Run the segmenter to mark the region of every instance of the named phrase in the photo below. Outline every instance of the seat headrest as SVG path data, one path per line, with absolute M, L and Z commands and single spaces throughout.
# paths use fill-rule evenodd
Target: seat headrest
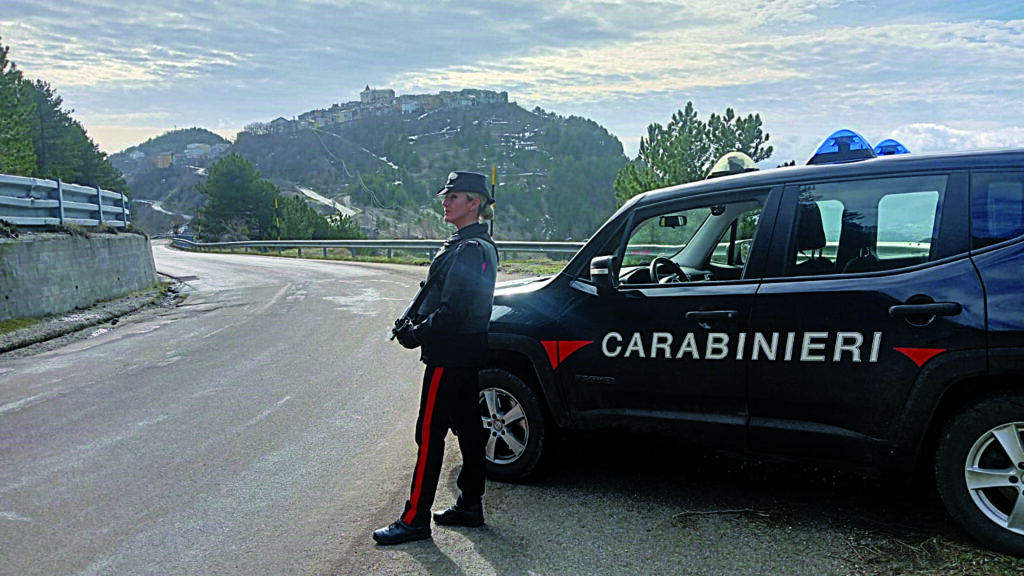
M 826 237 L 824 232 L 820 209 L 817 203 L 812 200 L 808 202 L 801 201 L 798 210 L 798 221 L 796 243 L 797 251 L 815 250 L 824 248 L 826 244 Z

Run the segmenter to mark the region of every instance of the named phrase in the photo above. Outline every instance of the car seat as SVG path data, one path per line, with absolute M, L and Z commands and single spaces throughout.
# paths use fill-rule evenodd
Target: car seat
M 819 206 L 815 201 L 800 202 L 798 209 L 798 219 L 795 242 L 796 251 L 808 259 L 793 266 L 793 274 L 799 276 L 831 274 L 835 272 L 835 267 L 832 261 L 822 256 L 821 251 L 826 245 L 827 241 L 825 235 Z
M 843 273 L 850 273 L 871 272 L 884 269 L 881 262 L 872 248 L 868 247 L 862 247 L 858 256 L 850 260 L 843 268 Z

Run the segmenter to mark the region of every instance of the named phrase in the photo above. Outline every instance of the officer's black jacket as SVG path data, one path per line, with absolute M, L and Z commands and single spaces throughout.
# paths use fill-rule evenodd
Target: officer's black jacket
M 461 228 L 447 239 L 433 259 L 428 272 L 429 290 L 417 312 L 413 335 L 422 345 L 421 360 L 428 364 L 445 367 L 482 366 L 487 360 L 489 351 L 487 337 L 497 270 L 497 250 L 488 233 L 487 224 L 475 223 Z

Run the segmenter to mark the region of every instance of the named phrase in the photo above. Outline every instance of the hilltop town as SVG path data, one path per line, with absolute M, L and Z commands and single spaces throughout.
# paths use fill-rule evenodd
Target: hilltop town
M 508 93 L 476 89 L 464 89 L 457 92 L 443 91 L 437 94 L 419 95 L 396 95 L 393 89 L 372 89 L 368 85 L 360 94 L 360 100 L 333 105 L 329 108 L 308 111 L 291 120 L 279 117 L 267 123 L 255 123 L 247 125 L 245 131 L 256 135 L 271 134 L 284 134 L 306 129 L 326 128 L 365 118 L 393 114 L 427 114 L 437 110 L 463 108 L 484 104 L 508 104 Z

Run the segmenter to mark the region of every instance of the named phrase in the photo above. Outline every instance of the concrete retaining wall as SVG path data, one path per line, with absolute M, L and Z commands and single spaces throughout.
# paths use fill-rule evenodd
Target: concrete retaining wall
M 0 321 L 15 318 L 29 318 L 66 312 L 149 288 L 156 284 L 155 266 L 149 240 L 143 235 L 128 233 L 115 234 L 93 233 L 86 236 L 48 234 L 27 234 L 15 239 L 0 239 Z

